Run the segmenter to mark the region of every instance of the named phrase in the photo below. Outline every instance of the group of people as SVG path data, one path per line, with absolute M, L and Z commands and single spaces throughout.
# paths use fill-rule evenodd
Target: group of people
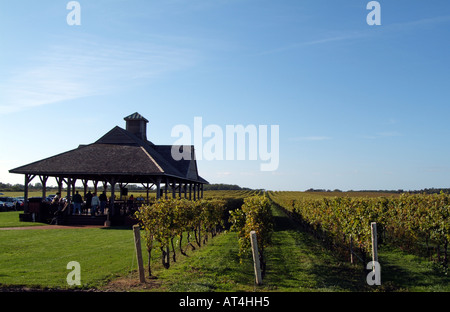
M 105 191 L 98 196 L 96 192 L 92 193 L 89 191 L 85 196 L 84 200 L 85 204 L 83 208 L 88 211 L 90 210 L 91 216 L 94 218 L 98 211 L 101 215 L 105 215 L 105 210 L 107 203 L 107 197 Z M 82 209 L 83 199 L 77 190 L 72 199 L 73 207 L 73 213 L 74 215 L 78 213 L 80 216 L 82 213 Z M 65 203 L 64 198 L 61 198 L 61 194 L 57 193 L 53 199 L 51 204 L 55 204 L 59 206 L 58 210 L 65 209 Z
M 107 202 L 107 197 L 105 191 L 98 196 L 96 192 L 92 193 L 89 190 L 84 199 L 86 203 L 84 209 L 89 210 L 90 208 L 91 216 L 95 216 L 98 211 L 101 215 L 105 214 L 105 210 Z M 73 197 L 73 201 L 74 207 L 73 214 L 81 214 L 81 206 L 83 202 L 82 196 L 76 190 L 76 194 Z

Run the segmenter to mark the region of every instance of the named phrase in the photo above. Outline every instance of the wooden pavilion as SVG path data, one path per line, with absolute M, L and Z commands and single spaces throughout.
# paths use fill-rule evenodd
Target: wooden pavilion
M 94 184 L 94 192 L 97 192 L 97 186 L 100 181 L 105 192 L 110 185 L 111 194 L 106 225 L 110 224 L 110 217 L 118 214 L 117 207 L 114 203 L 116 185 L 119 185 L 121 190 L 131 183 L 143 184 L 147 191 L 147 201 L 150 189 L 156 186 L 156 198 L 168 197 L 168 192 L 172 192 L 172 197 L 186 198 L 195 200 L 203 197 L 203 185 L 209 183 L 198 175 L 194 146 L 177 146 L 180 150 L 184 148 L 190 148 L 191 160 L 174 160 L 171 154 L 172 145 L 156 145 L 146 139 L 147 120 L 137 112 L 124 118 L 126 122 L 126 129 L 115 127 L 92 144 L 82 145 L 75 149 L 41 160 L 10 170 L 9 173 L 25 174 L 25 205 L 24 212 L 28 213 L 28 185 L 34 178 L 39 177 L 43 187 L 42 197 L 46 198 L 46 185 L 49 178 L 55 178 L 60 194 L 65 183 L 69 200 L 75 194 L 75 183 L 81 180 L 86 195 L 89 180 Z

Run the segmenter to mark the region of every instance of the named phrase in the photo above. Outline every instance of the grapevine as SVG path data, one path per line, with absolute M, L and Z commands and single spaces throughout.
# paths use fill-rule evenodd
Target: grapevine
M 144 231 L 147 251 L 149 256 L 148 263 L 149 276 L 151 276 L 151 270 L 150 265 L 152 250 L 159 247 L 162 255 L 161 259 L 163 267 L 167 269 L 170 267 L 170 256 L 172 252 L 172 261 L 176 261 L 176 254 L 175 245 L 178 244 L 181 254 L 186 255 L 186 251 L 182 246 L 182 242 L 183 236 L 187 234 L 187 244 L 185 248 L 189 246 L 195 248 L 190 240 L 192 231 L 195 233 L 196 241 L 199 248 L 201 245 L 201 239 L 203 235 L 203 243 L 207 241 L 208 234 L 215 236 L 223 223 L 223 213 L 225 209 L 225 201 L 218 199 L 191 201 L 184 199 L 162 199 L 153 204 L 141 206 L 135 215 L 141 226 Z
M 347 244 L 351 235 L 354 245 L 365 253 L 369 253 L 371 246 L 370 223 L 375 221 L 380 230 L 379 234 L 381 241 L 386 241 L 406 250 L 418 250 L 422 244 L 426 244 L 427 250 L 432 246 L 437 250 L 437 261 L 447 268 L 448 264 L 448 244 L 450 240 L 450 195 L 445 193 L 429 195 L 423 194 L 403 194 L 397 197 L 377 197 L 373 198 L 359 197 L 308 197 L 296 192 L 269 192 L 270 199 L 286 211 L 306 228 L 333 246 Z
M 238 232 L 239 242 L 239 256 L 241 259 L 241 263 L 244 254 L 248 253 L 250 245 L 250 232 L 255 230 L 259 252 L 259 257 L 262 274 L 264 276 L 266 265 L 264 250 L 270 244 L 273 231 L 273 225 L 270 200 L 264 195 L 255 195 L 245 198 L 242 207 L 231 213 L 230 219 L 233 225 L 232 225 L 231 229 Z

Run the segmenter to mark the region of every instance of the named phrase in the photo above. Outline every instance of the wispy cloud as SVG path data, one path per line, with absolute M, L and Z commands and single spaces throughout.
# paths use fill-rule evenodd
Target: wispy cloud
M 394 30 L 398 31 L 403 30 L 408 30 L 415 29 L 418 27 L 422 27 L 428 25 L 432 25 L 450 22 L 450 15 L 445 15 L 441 16 L 431 17 L 412 21 L 408 21 L 387 25 L 388 29 L 393 31 Z
M 223 171 L 219 172 L 216 172 L 216 176 L 219 177 L 224 177 L 232 175 L 233 173 L 229 171 Z
M 379 132 L 373 135 L 363 135 L 359 136 L 360 138 L 367 139 L 376 139 L 392 137 L 400 137 L 404 135 L 399 132 L 395 131 L 387 131 L 385 132 Z
M 289 138 L 290 141 L 321 141 L 330 140 L 333 138 L 326 136 L 306 136 L 302 137 L 297 137 Z
M 377 136 L 382 137 L 396 137 L 401 136 L 403 135 L 399 132 L 395 131 L 388 131 L 384 132 L 381 132 L 377 133 Z
M 408 21 L 389 24 L 382 24 L 382 26 L 377 28 L 376 32 L 368 26 L 367 29 L 362 29 L 357 31 L 353 30 L 346 30 L 336 31 L 326 34 L 319 34 L 317 39 L 313 39 L 296 42 L 261 52 L 259 55 L 263 55 L 277 53 L 299 48 L 326 44 L 331 43 L 354 40 L 366 38 L 378 35 L 384 33 L 393 33 L 405 31 L 409 31 L 429 25 L 436 25 L 450 22 L 450 15 L 444 15 L 446 16 L 441 16 L 419 19 L 421 20 Z
M 361 38 L 368 35 L 368 33 L 360 32 L 352 32 L 354 31 L 340 34 L 333 34 L 326 36 L 322 38 L 300 42 L 298 42 L 272 49 L 263 51 L 258 55 L 264 55 L 282 52 L 303 47 L 319 45 L 329 43 L 342 41 L 356 39 Z
M 121 42 L 121 44 L 115 44 L 108 42 L 100 43 L 95 37 L 90 40 L 77 40 L 64 44 L 54 45 L 32 57 L 26 63 L 32 65 L 26 68 L 17 66 L 9 77 L 0 82 L 0 114 L 20 111 L 29 108 L 69 100 L 112 92 L 118 88 L 123 88 L 159 77 L 166 74 L 193 66 L 198 61 L 198 54 L 193 50 L 171 46 L 136 42 Z

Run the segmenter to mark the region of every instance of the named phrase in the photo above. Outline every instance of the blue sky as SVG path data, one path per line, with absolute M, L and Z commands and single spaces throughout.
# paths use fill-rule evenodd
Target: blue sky
M 260 171 L 261 160 L 202 160 L 198 162 L 199 174 L 212 183 L 230 183 L 255 188 L 278 190 L 304 190 L 309 188 L 342 189 L 418 189 L 430 187 L 450 187 L 450 3 L 445 0 L 422 1 L 414 0 L 381 1 L 381 26 L 369 26 L 366 22 L 367 0 L 312 1 L 218 0 L 81 0 L 81 25 L 69 26 L 66 21 L 68 0 L 43 1 L 20 0 L 0 3 L 0 136 L 3 148 L 0 157 L 0 182 L 23 183 L 23 176 L 7 173 L 10 169 L 75 148 L 80 144 L 92 143 L 116 125 L 125 127 L 124 117 L 137 111 L 149 120 L 147 137 L 156 144 L 173 144 L 177 138 L 171 137 L 171 129 L 180 123 L 192 127 L 196 116 L 202 117 L 204 126 L 214 124 L 225 129 L 226 125 L 279 125 L 279 165 L 276 171 Z

